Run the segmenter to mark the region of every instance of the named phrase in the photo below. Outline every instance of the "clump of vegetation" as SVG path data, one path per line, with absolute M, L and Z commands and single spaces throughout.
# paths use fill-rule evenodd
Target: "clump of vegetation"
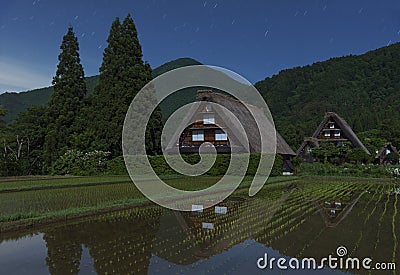
M 19 114 L 15 122 L 4 129 L 2 119 L 5 113 L 1 108 L 0 113 L 0 137 L 4 146 L 5 152 L 0 158 L 1 176 L 6 176 L 40 174 L 72 174 L 83 175 L 92 174 L 106 169 L 81 158 L 94 152 L 110 152 L 112 157 L 122 156 L 121 138 L 123 122 L 130 103 L 143 86 L 152 79 L 152 70 L 148 63 L 144 62 L 142 58 L 142 51 L 137 31 L 133 20 L 129 14 L 122 22 L 117 17 L 112 24 L 103 57 L 98 83 L 95 88 L 91 85 L 92 94 L 88 95 L 83 67 L 80 61 L 78 40 L 71 25 L 61 43 L 56 74 L 53 80 L 53 92 L 47 106 L 36 107 Z M 148 154 L 154 155 L 160 152 L 160 146 L 162 126 L 161 111 L 157 108 L 150 119 L 146 133 L 146 148 Z M 99 159 L 97 153 L 87 158 Z M 71 161 L 77 159 L 77 164 Z
M 170 167 L 162 154 L 157 156 L 148 156 L 149 161 L 157 175 L 167 176 L 170 175 L 180 175 Z M 230 163 L 231 157 L 229 154 L 218 154 L 214 165 L 205 174 L 209 176 L 220 176 L 226 174 Z M 104 171 L 105 174 L 114 175 L 128 175 L 123 157 L 118 157 L 106 162 L 106 168 Z M 244 155 L 243 158 L 249 158 L 249 165 L 247 167 L 233 167 L 232 171 L 239 171 L 239 169 L 246 169 L 246 175 L 250 176 L 254 176 L 257 170 L 259 164 L 260 156 L 259 154 L 250 154 L 250 158 L 248 155 Z M 281 155 L 276 155 L 274 163 L 269 176 L 281 176 L 283 172 L 283 161 Z M 182 155 L 183 160 L 188 163 L 193 165 L 200 161 L 200 155 L 196 154 L 189 154 L 185 155 Z M 245 162 L 243 159 L 243 166 Z
M 390 163 L 398 163 L 400 158 L 400 155 L 399 154 L 395 152 L 390 152 L 392 153 L 389 153 L 386 157 L 387 162 Z
M 340 165 L 329 164 L 319 163 L 302 163 L 298 168 L 298 175 L 335 176 L 359 177 L 382 178 L 393 178 L 394 171 L 399 171 L 399 166 L 380 166 L 371 164 L 363 165 L 347 163 Z
M 316 148 L 313 148 L 311 154 L 315 157 L 321 160 L 322 163 L 326 164 L 330 163 L 331 164 L 341 164 L 345 162 L 348 162 L 356 164 L 364 164 L 372 161 L 372 157 L 366 153 L 363 149 L 359 148 L 351 148 L 349 143 L 344 143 L 340 146 L 336 146 L 335 144 L 331 143 L 326 143 Z
M 68 150 L 67 152 L 56 160 L 51 167 L 51 174 L 56 175 L 78 175 L 80 176 L 95 175 L 103 173 L 107 167 L 107 159 L 111 152 L 97 151 L 93 151 L 85 153 L 78 150 Z

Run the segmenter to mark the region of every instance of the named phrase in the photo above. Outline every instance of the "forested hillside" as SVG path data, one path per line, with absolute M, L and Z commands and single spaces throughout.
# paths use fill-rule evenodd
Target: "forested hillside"
M 52 86 L 18 93 L 6 93 L 0 94 L 0 107 L 7 110 L 7 114 L 5 115 L 4 120 L 8 123 L 14 121 L 17 116 L 20 112 L 26 111 L 29 107 L 34 106 L 39 106 L 46 105 L 49 101 L 54 91 Z M 193 59 L 189 58 L 181 58 L 168 62 L 158 67 L 153 70 L 153 76 L 156 77 L 168 71 L 178 68 L 186 66 L 195 65 L 201 65 L 201 63 Z M 91 94 L 99 81 L 99 76 L 97 75 L 85 78 L 86 82 L 87 89 L 87 93 Z
M 277 128 L 292 147 L 297 149 L 305 136 L 311 136 L 327 111 L 335 111 L 346 120 L 357 134 L 367 143 L 373 139 L 391 141 L 400 146 L 400 43 L 389 46 L 358 56 L 348 56 L 340 58 L 334 58 L 324 62 L 319 62 L 312 65 L 285 70 L 274 76 L 259 82 L 255 85 L 266 100 L 274 117 Z
M 29 107 L 36 106 L 41 106 L 46 105 L 49 101 L 54 91 L 52 86 L 18 93 L 6 93 L 0 94 L 0 107 L 6 109 L 7 113 L 4 119 L 7 123 L 14 121 L 17 116 L 20 112 L 26 111 Z M 99 79 L 99 75 L 93 76 L 85 78 L 86 81 L 88 95 L 92 92 Z

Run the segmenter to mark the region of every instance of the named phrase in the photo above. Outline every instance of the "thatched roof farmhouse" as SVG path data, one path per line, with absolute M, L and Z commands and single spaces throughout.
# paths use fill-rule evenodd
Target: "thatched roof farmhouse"
M 298 150 L 296 154 L 300 156 L 306 161 L 313 162 L 318 160 L 312 156 L 311 152 L 313 148 L 318 147 L 323 143 L 330 142 L 339 145 L 348 142 L 350 143 L 352 148 L 360 148 L 366 152 L 369 156 L 371 154 L 353 131 L 348 123 L 342 118 L 334 112 L 327 112 L 322 121 L 312 136 L 304 139 L 304 141 Z

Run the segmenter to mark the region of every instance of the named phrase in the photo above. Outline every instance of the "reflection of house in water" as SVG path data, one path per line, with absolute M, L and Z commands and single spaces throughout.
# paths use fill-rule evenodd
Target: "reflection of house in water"
M 338 200 L 336 201 L 331 203 L 331 202 L 326 201 L 324 206 L 325 214 L 328 217 L 332 220 L 336 219 L 342 211 L 343 209 L 346 205 L 347 204 L 341 201 L 342 200 Z
M 278 209 L 287 199 L 288 193 L 274 200 L 254 198 L 250 200 L 245 200 L 241 198 L 230 198 L 218 205 L 217 207 L 227 207 L 227 214 L 221 214 L 215 213 L 215 207 L 204 209 L 203 212 L 168 212 L 161 217 L 159 231 L 156 237 L 155 244 L 161 243 L 160 247 L 156 245 L 152 248 L 154 254 L 170 262 L 181 265 L 187 265 L 223 252 L 238 244 L 242 243 L 246 240 L 266 235 L 265 228 L 271 220 Z M 176 250 L 183 251 L 181 254 L 171 253 L 171 246 Z M 212 230 L 203 224 L 212 225 Z
M 207 224 L 215 225 L 219 225 L 225 221 L 224 217 L 230 213 L 232 213 L 237 209 L 239 205 L 245 201 L 245 199 L 238 197 L 231 197 L 231 198 L 220 203 L 216 206 L 205 209 L 201 211 L 194 211 L 186 213 L 180 213 L 183 218 L 192 225 L 192 229 L 213 229 L 207 226 Z
M 331 227 L 337 226 L 345 217 L 352 209 L 355 203 L 357 203 L 358 199 L 354 193 L 350 192 L 349 194 L 340 196 L 340 198 L 336 198 L 334 201 L 317 202 L 321 215 L 325 222 L 326 226 Z
M 218 205 L 228 207 L 227 214 L 215 214 L 215 207 L 211 207 L 198 212 L 197 211 L 189 212 L 168 211 L 161 217 L 160 224 L 160 228 L 157 234 L 155 243 L 161 243 L 153 247 L 153 253 L 162 258 L 176 264 L 185 265 L 196 262 L 200 259 L 209 257 L 213 255 L 217 254 L 230 247 L 228 244 L 229 240 L 225 241 L 228 243 L 220 242 L 217 244 L 216 239 L 226 235 L 221 233 L 211 237 L 210 233 L 215 231 L 211 229 L 203 228 L 203 223 L 212 224 L 214 229 L 218 225 L 234 220 L 240 211 L 239 208 L 244 203 L 244 199 L 229 199 Z M 178 250 L 183 250 L 184 257 L 180 254 L 171 253 L 171 246 Z M 211 248 L 209 247 L 213 242 L 216 246 Z

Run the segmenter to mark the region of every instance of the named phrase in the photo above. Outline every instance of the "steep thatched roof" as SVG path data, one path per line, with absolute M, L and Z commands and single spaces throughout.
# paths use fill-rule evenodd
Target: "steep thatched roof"
M 316 138 L 312 137 L 308 137 L 304 139 L 304 142 L 307 143 L 311 144 L 314 147 L 319 147 L 319 140 Z
M 207 90 L 199 90 L 196 99 L 198 103 L 204 103 L 209 102 L 217 104 L 227 109 L 235 115 L 243 127 L 249 140 L 250 152 L 261 152 L 261 141 L 260 136 L 267 136 L 271 137 L 269 140 L 273 140 L 271 136 L 273 131 L 269 131 L 274 127 L 272 123 L 269 119 L 265 120 L 265 116 L 262 110 L 255 106 L 251 105 L 244 105 L 239 101 L 229 96 Z M 172 137 L 166 149 L 167 152 L 178 144 L 179 137 L 187 125 L 200 110 L 202 105 L 196 105 L 191 108 L 174 135 Z M 290 155 L 294 156 L 296 155 L 280 134 L 276 131 L 276 153 L 284 155 Z M 231 128 L 233 134 L 241 131 L 233 131 L 239 128 L 235 122 L 230 120 L 230 116 L 226 114 L 223 108 L 216 108 L 215 112 L 219 112 L 223 117 L 227 118 L 226 125 L 224 125 L 227 129 Z M 259 118 L 263 118 L 266 123 L 267 127 L 259 129 L 255 120 L 252 115 L 252 113 Z M 228 134 L 230 140 L 235 138 L 236 144 L 240 144 L 243 138 L 239 136 L 233 136 Z
M 386 154 L 386 150 L 389 149 L 391 153 L 392 152 L 398 154 L 398 150 L 389 142 L 390 143 L 386 143 L 379 151 L 375 157 L 375 159 L 379 159 L 382 160 L 387 156 Z
M 338 126 L 344 135 L 352 144 L 354 148 L 359 148 L 363 149 L 366 153 L 370 155 L 370 153 L 368 150 L 359 139 L 355 133 L 353 131 L 350 126 L 345 120 L 335 113 L 333 112 L 327 112 L 324 117 L 324 118 L 316 130 L 311 138 L 305 139 L 303 143 L 300 147 L 297 152 L 297 154 L 299 154 L 303 151 L 307 144 L 311 141 L 316 142 L 320 141 L 318 138 L 320 134 L 324 127 L 327 123 L 330 120 L 334 121 Z

